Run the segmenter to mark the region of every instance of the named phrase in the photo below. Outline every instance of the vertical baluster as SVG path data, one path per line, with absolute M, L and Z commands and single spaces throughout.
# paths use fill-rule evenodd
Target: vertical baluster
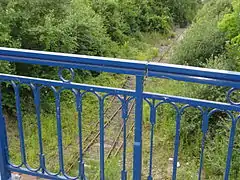
M 57 92 L 55 88 L 52 89 L 54 89 L 55 99 L 56 112 L 57 128 L 58 143 L 58 147 L 59 161 L 60 170 L 64 175 L 64 164 L 63 155 L 62 138 L 62 130 L 61 115 L 60 98 L 60 92 Z
M 21 105 L 20 101 L 19 84 L 14 84 L 16 83 L 12 82 L 13 88 L 14 88 L 16 104 L 17 118 L 18 124 L 18 128 L 20 140 L 20 144 L 21 156 L 22 162 L 25 166 L 26 164 L 26 155 L 25 151 L 24 136 L 22 120 Z
M 105 179 L 104 172 L 104 98 L 99 98 L 99 107 L 100 105 L 99 109 L 100 125 L 100 180 L 104 180 Z
M 173 167 L 172 180 L 176 180 L 177 170 L 178 154 L 179 145 L 180 139 L 180 124 L 181 116 L 180 112 L 177 111 L 176 120 L 176 132 L 175 139 L 174 150 L 174 154 Z
M 126 96 L 125 96 L 123 101 L 122 112 L 123 125 L 123 158 L 122 156 L 123 160 L 122 169 L 121 175 L 121 179 L 124 180 L 128 179 L 127 178 L 126 162 L 126 148 L 127 144 L 126 141 L 127 131 L 126 126 L 128 115 L 128 103 L 126 99 Z
M 84 180 L 85 178 L 84 165 L 82 145 L 82 97 L 79 91 L 74 92 L 76 93 L 76 103 L 78 115 L 78 128 L 79 136 L 78 134 L 79 138 L 79 151 L 80 155 L 79 160 L 79 175 L 81 180 Z
M 135 117 L 135 127 L 134 146 L 133 167 L 133 180 L 139 180 L 141 179 L 142 163 L 142 125 L 143 99 L 142 95 L 143 91 L 143 77 L 141 76 L 136 76 L 136 98 Z
M 202 180 L 201 179 L 203 164 L 204 155 L 205 145 L 206 135 L 208 131 L 208 124 L 209 120 L 207 115 L 207 111 L 206 111 L 201 115 L 203 115 L 202 122 L 202 132 L 203 134 L 201 146 L 200 162 L 199 171 L 198 180 Z
M 38 133 L 39 149 L 40 166 L 41 170 L 42 168 L 42 173 L 44 173 L 45 169 L 45 158 L 43 152 L 42 134 L 41 120 L 40 117 L 40 87 L 32 85 L 32 87 L 34 95 L 34 100 L 36 115 L 37 124 L 38 128 Z
M 5 137 L 5 148 L 4 146 L 5 150 L 7 162 L 9 162 L 9 156 L 8 141 L 7 132 L 6 123 L 6 119 L 3 114 L 3 129 L 4 127 L 3 131 L 4 135 L 3 133 L 3 137 Z M 1 104 L 0 106 L 1 108 Z
M 236 128 L 236 124 L 237 122 L 234 117 L 230 117 L 232 118 L 232 125 L 230 135 L 228 147 L 228 153 L 227 158 L 225 171 L 224 180 L 228 180 L 229 179 L 229 175 L 231 163 L 232 153 L 233 152 L 234 140 Z
M 5 120 L 3 116 L 2 105 L 2 101 L 1 84 L 0 86 L 0 173 L 1 179 L 10 179 L 11 175 L 11 172 L 7 169 L 8 159 L 8 152 L 7 135 L 6 131 Z
M 148 180 L 152 180 L 153 179 L 152 174 L 152 167 L 153 151 L 153 142 L 154 132 L 154 128 L 156 121 L 156 108 L 154 106 L 154 101 L 152 106 L 151 104 L 150 116 L 151 130 L 150 134 L 151 132 L 150 139 L 150 151 L 149 166 L 149 173 Z

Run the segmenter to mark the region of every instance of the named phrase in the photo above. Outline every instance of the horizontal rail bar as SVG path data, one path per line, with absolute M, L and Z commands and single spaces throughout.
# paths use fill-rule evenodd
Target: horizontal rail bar
M 132 90 L 128 90 L 117 88 L 105 87 L 93 85 L 84 84 L 76 83 L 65 83 L 60 81 L 45 79 L 38 78 L 34 78 L 22 76 L 17 76 L 13 75 L 5 74 L 0 73 L 0 82 L 4 80 L 5 81 L 16 81 L 21 83 L 30 84 L 35 84 L 39 85 L 50 86 L 63 87 L 67 89 L 78 89 L 82 90 L 100 92 L 104 92 L 115 95 L 116 94 L 131 96 L 134 96 L 134 91 Z
M 189 66 L 178 65 L 170 64 L 156 63 L 152 62 L 148 64 L 148 68 L 147 68 L 149 73 L 155 73 L 159 72 L 172 74 L 173 75 L 177 75 L 181 76 L 181 75 L 185 76 L 189 76 L 202 78 L 206 78 L 216 80 L 221 80 L 237 82 L 239 83 L 240 81 L 240 73 L 231 71 L 221 70 L 214 69 L 204 68 Z
M 180 103 L 183 104 L 187 104 L 195 107 L 199 106 L 203 107 L 216 108 L 222 110 L 236 111 L 240 112 L 240 108 L 239 106 L 226 103 L 221 102 L 217 102 L 213 101 L 205 100 L 190 98 L 185 97 L 177 96 L 162 94 L 146 92 L 144 92 L 143 95 L 144 98 L 146 98 L 160 100 L 166 100 L 170 102 Z
M 57 53 L 40 51 L 17 49 L 0 47 L 0 60 L 4 60 L 12 62 L 19 62 L 23 63 L 45 65 L 65 67 L 72 68 L 78 68 L 88 70 L 100 71 L 104 71 L 114 73 L 119 73 L 135 75 L 145 75 L 154 77 L 162 77 L 170 78 L 183 81 L 200 83 L 233 87 L 240 88 L 240 73 L 236 72 L 221 70 L 203 68 L 187 66 L 169 64 L 157 63 L 150 63 L 146 61 L 140 61 L 109 58 L 90 56 L 71 54 L 61 53 Z
M 8 168 L 10 171 L 20 173 L 29 175 L 33 176 L 37 176 L 41 178 L 51 179 L 58 180 L 66 180 L 67 178 L 63 176 L 59 176 L 49 175 L 45 173 L 40 172 L 36 172 L 30 171 L 25 168 L 19 167 L 21 168 L 16 168 L 11 166 L 10 164 L 8 167 Z M 72 179 L 74 179 L 73 177 Z
M 201 84 L 205 84 L 217 86 L 230 87 L 231 87 L 235 88 L 240 89 L 240 83 L 237 81 L 231 81 L 223 79 L 212 78 L 208 78 L 195 76 L 183 75 L 159 72 L 149 72 L 148 75 L 150 77 L 156 77 L 166 79 L 181 81 L 188 82 L 196 83 Z
M 146 66 L 144 62 L 131 60 L 124 60 L 122 59 L 108 58 L 91 56 L 71 54 L 61 53 L 48 52 L 29 50 L 6 48 L 0 47 L 0 60 L 6 60 L 6 61 L 23 63 L 32 64 L 44 65 L 53 66 L 58 66 L 72 68 L 78 68 L 87 70 L 102 71 L 106 72 L 119 73 L 136 75 L 136 74 L 140 75 L 144 75 Z
M 60 81 L 45 79 L 28 77 L 22 76 L 18 76 L 6 74 L 1 74 L 0 72 L 0 82 L 4 80 L 5 81 L 16 81 L 22 83 L 31 84 L 29 83 L 35 84 L 49 86 L 63 87 L 69 89 L 79 89 L 88 91 L 103 92 L 111 94 L 127 95 L 128 96 L 135 97 L 135 91 L 133 90 L 129 90 L 118 88 L 105 87 L 101 86 L 91 85 L 76 83 L 65 83 Z M 206 107 L 217 108 L 223 110 L 227 110 L 240 111 L 240 107 L 239 106 L 227 103 L 211 101 L 185 97 L 169 95 L 165 94 L 161 94 L 149 92 L 143 92 L 143 97 L 145 98 L 163 100 L 167 99 L 172 102 L 178 103 L 187 104 L 194 106 L 201 106 Z

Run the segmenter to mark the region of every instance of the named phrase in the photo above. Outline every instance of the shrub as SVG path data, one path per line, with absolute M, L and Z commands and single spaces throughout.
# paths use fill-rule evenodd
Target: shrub
M 210 0 L 204 6 L 202 10 L 200 10 L 196 18 L 195 22 L 186 34 L 182 42 L 176 48 L 171 60 L 175 63 L 219 69 L 232 70 L 238 70 L 239 66 L 239 41 L 239 11 L 235 12 L 237 6 L 239 10 L 239 4 L 234 6 L 234 3 L 239 2 L 234 0 L 233 3 L 233 13 L 232 11 L 231 0 L 220 0 L 216 1 Z M 209 121 L 209 131 L 207 137 L 206 151 L 205 154 L 204 170 L 206 174 L 205 178 L 210 179 L 218 179 L 222 177 L 224 172 L 226 157 L 229 135 L 230 123 L 226 123 L 227 115 L 221 112 L 214 114 Z M 202 133 L 198 130 L 201 128 L 201 118 L 194 109 L 190 111 L 190 116 L 185 115 L 182 124 L 181 130 L 183 138 L 181 139 L 183 151 L 185 153 L 184 157 L 188 160 L 188 157 L 196 157 L 199 153 Z M 188 92 L 188 96 L 194 97 L 200 99 L 205 99 L 215 101 L 226 102 L 226 94 L 229 88 L 208 86 L 209 85 L 199 85 L 189 84 L 186 89 L 181 87 L 179 91 L 184 92 Z M 230 178 L 239 179 L 239 166 L 237 163 L 233 163 Z M 236 149 L 240 145 L 236 141 L 234 146 L 235 150 L 232 158 L 232 162 L 237 162 L 240 156 Z M 191 146 L 192 142 L 197 142 L 198 146 Z M 217 149 L 219 153 L 215 153 Z
M 197 13 L 196 17 L 195 18 L 195 22 L 201 21 L 205 21 L 211 19 L 222 19 L 222 16 L 227 13 L 231 11 L 232 8 L 231 3 L 232 0 L 208 0 L 204 5 Z
M 116 0 L 111 0 L 103 1 L 105 0 L 102 0 L 98 1 L 93 1 L 92 6 L 96 13 L 100 15 L 103 19 L 104 26 L 106 27 L 108 33 L 112 40 L 117 42 L 124 43 L 124 41 L 126 38 L 125 34 L 129 28 L 127 23 L 125 22 L 123 17 L 120 11 L 120 5 L 118 1 Z
M 172 63 L 183 64 L 194 66 L 201 66 L 212 56 L 217 56 L 225 52 L 225 43 L 226 39 L 224 34 L 218 27 L 218 22 L 223 18 L 224 14 L 230 12 L 231 8 L 231 0 L 209 0 L 198 13 L 196 17 L 195 21 L 186 33 L 184 38 L 175 49 L 174 53 L 172 56 L 171 61 Z
M 105 1 L 101 0 L 102 1 L 94 1 L 92 4 L 93 9 L 99 14 L 103 17 L 105 27 L 107 28 L 107 32 L 110 36 L 112 40 L 118 42 L 122 44 L 127 40 L 127 36 L 136 33 L 140 31 L 146 32 L 155 31 L 164 32 L 169 32 L 172 28 L 172 22 L 171 15 L 169 12 L 167 7 L 163 5 L 161 1 L 152 0 L 148 1 L 144 0 L 140 2 L 136 0 L 128 1 L 130 0 L 124 0 L 120 1 L 116 0 L 109 0 Z
M 164 33 L 168 33 L 171 30 L 172 26 L 172 19 L 171 15 L 167 6 L 164 6 L 162 2 L 160 1 L 153 0 L 147 1 L 145 0 L 140 3 L 140 5 L 141 13 L 139 19 L 140 17 L 140 27 L 141 31 L 147 32 L 156 31 Z
M 226 14 L 223 19 L 219 22 L 219 26 L 220 30 L 224 32 L 226 36 L 227 40 L 226 49 L 230 58 L 234 59 L 237 65 L 235 68 L 235 70 L 239 71 L 240 69 L 240 63 L 239 65 L 240 59 L 240 18 L 239 14 L 240 12 L 240 2 L 236 0 L 233 0 L 232 4 L 233 8 L 233 12 Z
M 207 59 L 211 57 L 212 56 L 216 56 L 224 51 L 225 40 L 225 36 L 224 35 L 217 27 L 217 21 L 218 20 L 214 19 L 213 20 L 203 21 L 196 23 L 193 24 L 185 34 L 185 36 L 183 40 L 175 47 L 174 53 L 171 58 L 172 63 L 189 65 L 192 66 L 202 66 L 203 63 L 206 63 Z
M 183 27 L 187 26 L 188 23 L 191 23 L 194 18 L 197 11 L 201 4 L 201 2 L 197 0 L 177 0 L 179 1 L 171 0 L 166 0 L 162 1 L 169 9 L 173 19 L 175 23 L 175 24 L 179 24 L 182 28 Z

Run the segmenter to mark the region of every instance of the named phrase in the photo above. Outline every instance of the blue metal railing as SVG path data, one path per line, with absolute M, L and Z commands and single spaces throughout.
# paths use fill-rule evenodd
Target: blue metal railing
M 0 60 L 3 60 L 16 63 L 21 63 L 59 67 L 59 75 L 60 81 L 30 77 L 6 74 L 0 74 L 0 82 L 10 82 L 14 89 L 20 145 L 21 165 L 12 164 L 9 160 L 9 150 L 5 122 L 2 107 L 2 96 L 0 91 L 0 166 L 1 178 L 5 180 L 9 179 L 12 171 L 50 179 L 87 179 L 83 155 L 82 124 L 82 98 L 86 92 L 92 93 L 98 98 L 99 104 L 100 150 L 99 154 L 100 158 L 100 162 L 99 166 L 100 172 L 99 178 L 102 180 L 106 179 L 104 171 L 105 167 L 104 146 L 104 102 L 107 97 L 111 95 L 115 96 L 120 99 L 122 104 L 123 120 L 126 121 L 127 111 L 129 99 L 134 99 L 136 103 L 135 110 L 133 153 L 133 165 L 132 176 L 134 180 L 140 180 L 142 177 L 142 125 L 143 103 L 147 102 L 150 108 L 150 121 L 151 127 L 150 136 L 149 165 L 148 180 L 153 179 L 152 171 L 154 127 L 156 123 L 156 114 L 157 108 L 163 104 L 170 104 L 174 109 L 176 113 L 176 127 L 175 136 L 172 178 L 174 180 L 177 178 L 177 167 L 180 137 L 180 123 L 182 114 L 184 110 L 190 107 L 195 107 L 200 110 L 202 118 L 202 134 L 203 132 L 198 178 L 201 179 L 203 165 L 205 141 L 208 130 L 209 119 L 214 112 L 219 111 L 224 111 L 230 116 L 232 123 L 230 134 L 224 179 L 227 180 L 229 176 L 236 126 L 239 117 L 232 112 L 239 112 L 240 108 L 239 104 L 233 102 L 230 97 L 233 92 L 240 88 L 240 73 L 175 65 L 155 63 L 148 62 L 86 56 L 69 54 L 46 52 L 27 50 L 4 48 L 0 48 Z M 231 87 L 227 94 L 227 103 L 217 102 L 162 94 L 152 93 L 143 91 L 144 85 L 144 77 L 154 77 L 202 84 L 206 84 L 227 87 Z M 71 90 L 75 97 L 78 116 L 79 159 L 78 176 L 72 177 L 65 171 L 64 164 L 64 155 L 63 151 L 60 103 L 60 93 L 66 89 Z M 54 93 L 56 110 L 56 119 L 58 142 L 59 171 L 55 174 L 49 171 L 46 166 L 42 137 L 42 132 L 40 112 L 40 94 L 41 86 L 50 87 Z M 19 88 L 20 84 L 25 84 L 31 87 L 33 91 L 38 133 L 39 155 L 39 168 L 33 169 L 28 165 L 26 156 L 20 99 Z M 72 82 L 74 78 L 74 69 L 79 69 L 132 75 L 136 76 L 136 90 L 125 89 L 82 84 Z M 123 180 L 127 179 L 128 170 L 126 167 L 126 124 L 124 123 L 124 129 L 123 137 L 124 143 L 123 148 L 121 178 Z M 68 69 L 72 77 L 69 81 L 63 78 L 62 69 Z M 178 104 L 184 104 L 180 108 Z

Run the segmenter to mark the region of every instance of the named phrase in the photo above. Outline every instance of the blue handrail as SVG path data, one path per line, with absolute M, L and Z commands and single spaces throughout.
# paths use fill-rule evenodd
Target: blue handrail
M 188 81 L 188 78 L 192 78 L 199 79 L 198 82 L 201 83 L 207 83 L 209 78 L 209 84 L 213 80 L 217 81 L 217 80 L 233 82 L 240 82 L 239 76 L 240 74 L 239 72 L 235 72 L 229 71 L 204 68 L 170 64 L 158 63 L 143 61 L 130 60 L 111 58 L 107 58 L 101 57 L 80 55 L 61 53 L 46 52 L 42 51 L 28 50 L 19 49 L 7 48 L 0 47 L 0 59 L 12 62 L 20 62 L 24 63 L 45 65 L 54 66 L 62 66 L 65 68 L 69 67 L 72 68 L 81 68 L 89 70 L 103 71 L 115 73 L 120 73 L 138 75 L 145 75 L 149 77 L 153 76 L 160 77 L 165 75 L 174 76 L 172 77 L 179 76 L 184 81 Z

